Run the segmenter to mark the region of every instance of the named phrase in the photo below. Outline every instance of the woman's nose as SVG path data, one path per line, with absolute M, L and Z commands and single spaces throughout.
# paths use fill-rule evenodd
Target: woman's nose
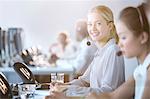
M 92 32 L 93 31 L 97 30 L 95 25 L 93 24 L 91 27 Z

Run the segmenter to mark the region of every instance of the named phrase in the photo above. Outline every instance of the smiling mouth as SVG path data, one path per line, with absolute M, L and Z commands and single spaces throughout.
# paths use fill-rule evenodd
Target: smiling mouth
M 99 35 L 101 33 L 91 33 L 92 36 L 95 37 Z

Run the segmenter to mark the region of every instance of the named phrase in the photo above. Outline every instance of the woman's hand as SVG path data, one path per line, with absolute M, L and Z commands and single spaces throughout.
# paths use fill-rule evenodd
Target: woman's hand
M 97 94 L 93 92 L 94 93 L 90 93 L 85 99 L 111 99 L 109 95 L 111 94 L 107 93 L 103 93 Z
M 63 85 L 61 86 L 65 85 L 63 86 L 72 85 L 70 83 L 66 83 L 56 82 L 51 82 L 50 84 L 50 88 L 54 88 L 54 86 L 56 86 Z
M 63 94 L 65 93 L 59 92 L 55 92 L 55 91 L 50 94 L 52 95 L 45 96 L 45 99 L 70 99 Z
M 56 54 L 53 54 L 50 56 L 49 63 L 52 64 L 54 63 L 54 65 L 59 58 Z
M 99 99 L 98 95 L 95 93 L 91 93 L 84 99 Z M 102 99 L 103 99 L 103 98 L 102 97 Z
M 68 85 L 56 83 L 55 85 L 50 85 L 50 92 L 54 92 L 52 91 L 59 92 L 64 92 L 68 89 Z
M 52 82 L 51 81 L 50 86 L 60 85 L 64 85 L 66 83 L 56 82 Z
M 52 90 L 56 87 L 63 85 L 65 85 L 65 83 L 56 82 L 52 82 L 51 84 L 50 82 L 50 89 L 52 89 Z

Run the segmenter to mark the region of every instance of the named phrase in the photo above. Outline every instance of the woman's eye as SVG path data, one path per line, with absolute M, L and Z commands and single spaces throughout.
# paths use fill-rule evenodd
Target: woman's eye
M 100 21 L 99 23 L 98 21 L 97 25 L 101 25 Z
M 125 40 L 126 38 L 126 36 L 121 35 L 120 37 L 119 35 L 119 40 Z
M 120 38 L 124 40 L 127 38 L 123 36 L 123 37 Z

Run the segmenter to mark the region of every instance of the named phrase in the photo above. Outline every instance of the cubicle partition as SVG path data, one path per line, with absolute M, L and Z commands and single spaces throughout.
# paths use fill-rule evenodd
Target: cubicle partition
M 1 28 L 0 29 L 0 67 L 11 67 L 14 62 L 15 62 L 14 59 L 15 61 L 17 57 L 17 60 L 20 52 L 21 52 L 23 48 L 21 35 L 22 31 L 22 28 L 9 28 L 6 30 L 5 28 L 5 30 Z M 21 59 L 21 58 L 19 59 L 20 61 Z

